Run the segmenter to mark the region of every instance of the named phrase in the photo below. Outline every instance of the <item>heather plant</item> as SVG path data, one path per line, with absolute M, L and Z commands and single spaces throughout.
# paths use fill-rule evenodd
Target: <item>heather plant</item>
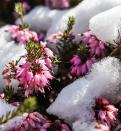
M 78 76 L 85 75 L 90 69 L 92 64 L 96 62 L 97 60 L 103 56 L 105 47 L 105 43 L 103 41 L 99 40 L 95 37 L 91 31 L 89 31 L 84 33 L 83 33 L 81 37 L 81 41 L 77 50 L 77 52 L 70 61 L 71 65 L 72 63 L 71 69 L 71 73 L 74 75 Z
M 58 71 L 57 76 L 58 74 L 59 79 L 61 79 L 61 83 L 64 83 L 66 80 L 66 85 L 69 81 L 69 83 L 77 78 L 85 75 L 90 71 L 92 64 L 104 57 L 105 49 L 105 43 L 97 38 L 91 31 L 88 31 L 82 34 L 79 41 L 76 40 L 76 37 L 72 31 L 74 23 L 75 23 L 75 18 L 72 16 L 68 18 L 67 27 L 64 31 L 65 32 L 59 32 L 48 37 L 47 41 L 48 45 L 53 45 L 49 47 L 53 50 L 53 51 L 58 57 L 60 61 L 58 65 Z
M 45 88 L 49 89 L 49 81 L 53 79 L 54 78 L 52 74 L 52 60 L 54 56 L 52 51 L 48 48 L 46 46 L 46 42 L 39 41 L 38 35 L 34 32 L 31 31 L 28 26 L 24 23 L 23 18 L 23 10 L 22 5 L 21 3 L 17 3 L 16 6 L 16 10 L 20 17 L 21 23 L 19 26 L 11 26 L 9 30 L 8 28 L 8 32 L 10 32 L 13 40 L 14 40 L 20 43 L 18 44 L 24 44 L 25 46 L 26 52 L 27 53 L 22 55 L 19 60 L 11 62 L 8 65 L 3 72 L 4 79 L 6 80 L 6 86 L 7 88 L 12 87 L 12 79 L 15 79 L 19 81 L 19 87 L 24 88 L 25 92 L 25 96 L 27 96 L 35 92 L 39 91 L 44 94 L 45 90 Z M 24 61 L 21 65 L 20 63 L 22 59 Z
M 0 94 L 0 99 L 2 100 L 6 100 L 10 104 L 16 107 L 16 109 L 7 113 L 0 118 L 0 125 L 4 124 L 10 121 L 19 116 L 23 117 L 24 120 L 23 120 L 19 126 L 17 125 L 13 128 L 9 130 L 15 131 L 22 130 L 26 131 L 35 130 L 39 131 L 40 130 L 61 130 L 69 131 L 71 130 L 69 126 L 61 120 L 57 118 L 51 119 L 44 116 L 40 106 L 42 105 L 40 101 L 41 100 L 45 97 L 46 91 L 51 89 L 50 81 L 51 81 L 56 78 L 54 78 L 52 68 L 53 70 L 52 64 L 56 62 L 56 57 L 54 57 L 54 53 L 47 47 L 46 42 L 39 41 L 39 38 L 37 34 L 31 30 L 30 30 L 28 25 L 23 21 L 23 7 L 21 3 L 17 3 L 16 6 L 16 11 L 19 15 L 20 19 L 21 22 L 19 26 L 12 26 L 7 30 L 10 34 L 12 39 L 17 43 L 22 45 L 25 47 L 26 53 L 21 56 L 18 60 L 11 61 L 6 67 L 3 72 L 3 77 L 5 81 L 5 87 L 3 93 Z M 13 80 L 17 80 L 19 82 L 18 89 L 15 91 L 13 86 L 12 83 Z M 46 113 L 44 108 L 44 114 L 48 114 Z M 30 97 L 30 95 L 32 96 L 34 97 Z M 47 96 L 46 99 L 48 99 Z
M 97 131 L 109 131 L 120 130 L 120 120 L 118 116 L 120 115 L 120 105 L 119 107 L 120 103 L 119 105 L 120 101 L 116 106 L 116 102 L 115 105 L 110 104 L 110 102 L 105 98 L 97 98 L 96 100 L 94 109 L 95 113 L 95 117 L 97 121 L 96 130 Z
M 77 36 L 72 32 L 75 19 L 72 15 L 68 18 L 67 27 L 63 32 L 58 32 L 50 36 L 44 41 L 45 36 L 47 32 L 43 32 L 38 35 L 37 33 L 30 29 L 30 27 L 24 22 L 23 18 L 25 11 L 22 4 L 21 3 L 17 3 L 15 8 L 17 15 L 20 19 L 20 26 L 12 25 L 7 31 L 11 37 L 16 43 L 24 46 L 26 51 L 19 59 L 9 62 L 3 72 L 3 77 L 5 81 L 5 87 L 3 93 L 0 94 L 0 99 L 3 100 L 16 107 L 16 110 L 11 111 L 4 115 L 0 119 L 0 125 L 4 124 L 8 122 L 14 118 L 24 115 L 24 119 L 19 125 L 14 127 L 9 131 L 16 131 L 20 130 L 27 131 L 70 131 L 70 128 L 64 121 L 47 114 L 46 110 L 48 106 L 52 103 L 57 96 L 60 90 L 66 85 L 71 82 L 80 77 L 84 76 L 91 70 L 92 64 L 96 62 L 105 56 L 116 56 L 118 52 L 120 54 L 121 39 L 120 35 L 118 41 L 114 42 L 118 45 L 112 48 L 108 47 L 103 41 L 98 39 L 90 30 L 82 34 L 79 41 L 75 40 Z M 120 121 L 120 106 L 115 105 L 111 104 L 107 99 L 103 98 L 97 98 L 95 104 L 94 111 L 97 124 L 95 129 L 98 131 L 108 131 L 117 129 L 117 130 L 121 128 Z M 50 8 L 64 9 L 70 7 L 72 2 L 75 4 L 76 1 L 67 1 L 69 0 L 57 1 L 56 0 L 53 2 L 48 0 L 46 3 Z M 15 92 L 12 82 L 14 80 L 18 82 L 17 89 Z M 29 10 L 30 8 L 26 4 L 26 8 Z M 56 66 L 56 71 L 54 70 L 54 66 Z M 58 89 L 56 88 L 61 87 Z
M 33 112 L 29 114 L 28 114 L 25 119 L 19 126 L 15 127 L 11 130 L 9 131 L 16 131 L 20 130 L 27 131 L 34 131 L 32 130 L 37 131 L 64 131 L 62 130 L 67 131 L 71 131 L 68 125 L 62 121 L 57 119 L 58 120 L 52 121 L 50 120 L 44 116 L 37 112 Z

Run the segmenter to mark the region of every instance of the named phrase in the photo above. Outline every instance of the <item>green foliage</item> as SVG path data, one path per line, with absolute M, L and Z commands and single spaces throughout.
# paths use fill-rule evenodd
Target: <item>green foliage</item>
M 15 9 L 20 19 L 21 24 L 20 27 L 23 28 L 28 28 L 28 25 L 24 22 L 23 17 L 24 15 L 23 6 L 21 2 L 19 2 L 15 4 Z
M 70 32 L 71 32 L 72 29 L 75 22 L 75 18 L 72 16 L 71 15 L 68 19 L 67 26 L 66 30 L 63 32 L 63 37 L 66 41 L 68 37 Z
M 62 61 L 56 56 L 54 56 L 52 63 L 55 64 L 55 65 L 60 63 Z
M 7 122 L 13 118 L 20 115 L 20 114 L 25 113 L 29 113 L 34 111 L 37 107 L 37 102 L 35 97 L 30 97 L 26 99 L 25 99 L 23 103 L 21 103 L 17 110 L 9 111 L 11 112 L 6 113 L 6 115 L 1 117 L 0 120 L 0 124 L 3 124 Z
M 27 113 L 34 111 L 37 107 L 37 102 L 35 97 L 30 97 L 24 100 L 24 101 L 20 106 L 17 111 L 17 114 L 22 114 L 20 113 L 29 112 Z
M 81 56 L 82 61 L 85 62 L 85 59 L 86 61 L 88 57 L 89 59 L 89 52 L 83 43 L 80 43 L 79 47 L 77 52 L 79 56 Z
M 10 88 L 4 88 L 5 100 L 8 102 L 10 102 L 12 99 L 14 95 L 14 90 L 11 86 Z
M 27 44 L 26 48 L 28 56 L 28 61 L 31 62 L 35 61 L 35 59 L 39 59 L 42 55 L 42 50 L 38 42 L 32 41 L 31 41 Z
M 59 53 L 58 52 L 59 56 L 59 61 L 60 61 L 58 65 L 58 73 L 57 80 L 58 78 L 61 84 L 63 83 L 63 86 L 67 86 L 65 85 L 70 83 L 67 83 L 71 81 L 70 78 L 71 80 L 70 75 L 70 65 L 69 61 L 72 57 L 75 52 L 77 51 L 78 45 L 79 43 L 76 42 L 74 38 L 75 37 L 72 32 L 73 26 L 75 22 L 75 18 L 72 16 L 71 16 L 68 18 L 67 27 L 63 33 L 63 37 L 58 41 L 57 45 L 57 49 Z M 66 83 L 63 82 L 66 81 Z
M 25 16 L 24 15 L 23 7 L 21 2 L 19 2 L 15 4 L 15 9 L 19 16 L 21 17 Z

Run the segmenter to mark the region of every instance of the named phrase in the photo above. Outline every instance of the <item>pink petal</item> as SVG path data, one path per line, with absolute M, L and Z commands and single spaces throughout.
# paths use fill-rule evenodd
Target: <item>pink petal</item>
M 104 47 L 104 42 L 100 41 L 99 44 L 99 45 L 102 50 L 106 47 Z
M 53 52 L 48 48 L 46 48 L 44 49 L 47 56 L 51 58 L 53 57 Z
M 44 86 L 46 86 L 48 83 L 48 81 L 46 77 L 44 76 L 46 75 L 40 75 L 41 77 L 41 81 Z

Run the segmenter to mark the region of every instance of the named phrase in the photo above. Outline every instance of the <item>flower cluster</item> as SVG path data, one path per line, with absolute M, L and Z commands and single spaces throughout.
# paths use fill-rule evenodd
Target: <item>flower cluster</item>
M 14 61 L 13 61 L 9 63 L 5 69 L 4 69 L 2 74 L 4 79 L 5 79 L 5 87 L 10 88 L 12 87 L 12 79 L 15 78 L 15 73 L 17 69 L 16 65 L 17 67 L 17 63 Z
M 94 34 L 93 35 L 92 31 L 88 31 L 88 32 L 83 33 L 81 39 L 81 40 L 89 50 L 91 56 L 96 57 L 100 57 L 102 54 L 105 47 L 104 46 L 104 42 L 100 40 L 98 40 Z
M 70 7 L 70 0 L 46 0 L 45 2 L 47 6 L 51 7 L 49 8 L 61 9 L 65 9 Z
M 57 43 L 59 40 L 60 39 L 62 38 L 63 34 L 62 32 L 59 32 L 55 33 L 51 35 L 47 38 L 47 42 L 52 43 Z
M 53 122 L 44 117 L 39 113 L 38 112 L 35 112 L 28 114 L 24 121 L 22 122 L 23 123 L 11 130 L 14 131 L 20 131 L 18 130 L 27 131 L 33 130 L 40 131 L 46 131 L 54 129 L 54 130 L 63 131 L 70 131 L 69 127 L 67 126 L 69 125 L 67 125 L 60 120 L 55 120 L 55 122 Z
M 85 74 L 89 71 L 92 64 L 99 58 L 103 55 L 104 50 L 105 46 L 104 48 L 104 42 L 100 40 L 97 39 L 96 36 L 95 37 L 91 31 L 89 31 L 84 33 L 83 33 L 81 37 L 81 44 L 78 50 L 79 50 L 78 54 L 73 56 L 74 57 L 70 60 L 71 66 L 72 64 L 71 69 L 71 73 L 76 76 L 84 75 Z
M 25 96 L 29 96 L 28 95 L 33 93 L 33 91 L 39 91 L 42 93 L 44 93 L 44 88 L 47 87 L 49 88 L 49 80 L 51 80 L 55 77 L 52 76 L 52 63 L 53 53 L 50 49 L 46 47 L 46 43 L 42 42 L 39 43 L 31 41 L 26 46 L 27 54 L 24 56 L 20 58 L 25 61 L 25 62 L 19 65 L 18 63 L 14 62 L 15 63 L 10 63 L 7 67 L 3 72 L 4 79 L 6 80 L 6 85 L 7 87 L 11 87 L 12 86 L 11 81 L 11 79 L 17 79 L 19 82 L 19 86 L 24 88 L 25 90 Z
M 112 122 L 116 120 L 117 112 L 118 114 L 118 109 L 112 105 L 111 105 L 107 99 L 103 98 L 100 98 L 96 99 L 95 116 L 96 118 L 98 123 L 97 126 L 98 129 L 100 129 L 100 131 L 110 131 L 111 126 Z
M 85 63 L 82 63 L 80 56 L 76 55 L 74 55 L 74 56 L 70 61 L 71 65 L 72 63 L 71 72 L 72 74 L 78 76 L 86 74 L 89 70 L 94 62 L 95 62 L 95 58 L 88 59 Z
M 45 37 L 45 33 L 42 33 L 42 37 L 39 38 L 39 37 L 35 32 L 31 31 L 25 22 L 24 23 L 23 16 L 24 14 L 23 7 L 22 3 L 19 2 L 18 4 L 17 2 L 15 8 L 17 13 L 20 18 L 21 24 L 18 26 L 11 26 L 8 30 L 8 32 L 10 32 L 12 38 L 16 41 L 20 43 L 25 45 L 25 48 L 27 53 L 20 57 L 21 58 L 17 61 L 10 62 L 6 69 L 3 72 L 3 76 L 6 81 L 6 87 L 12 88 L 12 79 L 15 79 L 19 81 L 19 87 L 20 87 L 24 88 L 25 92 L 25 96 L 27 96 L 27 97 L 34 92 L 39 91 L 42 93 L 45 93 L 45 88 L 46 86 L 49 90 L 49 80 L 51 80 L 54 78 L 52 74 L 52 61 L 54 56 L 52 51 L 48 48 L 46 46 L 46 42 L 39 41 Z M 19 64 L 19 63 L 22 59 L 22 64 Z
M 49 68 L 46 65 L 45 61 L 44 60 L 40 60 L 35 63 L 38 67 L 37 71 L 33 70 L 33 65 L 30 63 L 25 63 L 21 65 L 20 66 L 18 70 L 17 69 L 17 73 L 16 77 L 20 82 L 20 86 L 24 87 L 25 91 L 25 96 L 27 96 L 32 93 L 33 93 L 34 90 L 37 91 L 39 90 L 40 91 L 43 93 L 44 93 L 44 88 L 48 86 L 49 84 L 49 80 L 52 80 L 54 78 L 50 72 Z
M 31 31 L 29 28 L 25 28 L 23 29 L 15 25 L 11 26 L 8 30 L 8 32 L 12 33 L 11 34 L 12 39 L 13 39 L 17 42 L 24 44 L 28 43 L 29 41 L 30 43 L 30 40 L 38 41 L 38 37 L 36 33 L 36 32 Z

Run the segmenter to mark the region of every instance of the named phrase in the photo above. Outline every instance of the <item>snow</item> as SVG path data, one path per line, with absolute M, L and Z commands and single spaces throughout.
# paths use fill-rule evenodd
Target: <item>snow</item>
M 0 119 L 4 114 L 5 116 L 7 112 L 17 109 L 15 107 L 5 102 L 5 100 L 1 99 L 0 100 Z
M 23 114 L 12 119 L 7 122 L 7 123 L 0 125 L 0 131 L 7 131 L 12 128 L 18 125 L 20 125 L 21 122 L 25 119 L 26 113 Z M 5 115 L 9 112 L 11 112 L 17 109 L 18 108 L 12 105 L 7 103 L 4 99 L 0 99 L 0 118 L 3 116 L 7 116 Z
M 87 76 L 80 78 L 72 83 L 63 89 L 56 99 L 54 103 L 52 103 L 50 107 L 46 110 L 49 114 L 53 114 L 63 119 L 71 124 L 79 120 L 80 126 L 79 128 L 81 129 L 82 128 L 83 130 L 83 125 L 90 125 L 90 123 L 95 121 L 94 117 L 93 116 L 94 113 L 92 108 L 95 103 L 95 98 L 98 97 L 104 96 L 113 102 L 114 101 L 121 100 L 120 95 L 116 94 L 117 92 L 120 94 L 118 88 L 119 90 L 119 85 L 121 81 L 121 64 L 117 58 L 109 57 L 107 57 L 96 63 L 93 66 L 90 73 Z M 81 130 L 76 130 L 75 128 L 75 131 L 79 131 Z M 86 126 L 85 129 L 84 131 L 86 130 Z
M 55 10 L 57 9 L 51 10 L 50 8 L 43 6 L 38 6 L 34 8 L 31 12 L 24 16 L 24 21 L 29 24 L 30 27 L 34 30 L 39 33 L 41 31 L 46 31 L 50 28 L 52 23 L 55 18 L 56 22 L 61 16 L 67 12 L 67 10 L 61 10 L 63 11 Z M 18 20 L 17 23 L 19 22 Z
M 69 85 L 62 90 L 55 101 L 47 110 L 48 113 L 58 116 L 66 121 L 72 126 L 74 131 L 87 131 L 85 130 L 93 131 L 96 124 L 95 122 L 93 109 L 92 108 L 95 103 L 95 98 L 103 96 L 108 98 L 112 102 L 121 100 L 121 98 L 119 90 L 119 86 L 121 82 L 121 64 L 117 58 L 111 57 L 107 57 L 98 62 L 94 64 L 90 72 L 84 77 L 80 78 Z M 59 10 L 52 10 L 47 7 L 39 6 L 34 9 L 23 18 L 30 26 L 34 30 L 38 32 L 43 31 L 47 31 L 47 36 L 60 31 L 64 31 L 69 16 L 74 16 L 76 21 L 74 26 L 73 31 L 79 38 L 81 33 L 85 32 L 90 28 L 94 34 L 100 39 L 107 42 L 113 42 L 117 38 L 118 34 L 118 30 L 120 25 L 120 21 L 121 15 L 119 12 L 121 12 L 121 0 L 85 0 L 77 6 L 71 9 L 61 11 Z M 5 64 L 14 58 L 16 58 L 22 54 L 23 54 L 23 48 L 17 45 L 10 39 L 10 35 L 5 31 L 6 27 L 3 27 L 0 31 L 0 42 L 1 40 L 0 48 L 1 46 L 0 55 L 1 60 L 0 65 L 0 72 L 1 74 Z M 2 90 L 3 84 L 2 75 L 0 75 L 0 87 Z M 1 108 L 1 112 L 3 113 L 3 108 Z
M 97 15 L 93 17 L 90 21 L 90 28 L 95 35 L 100 39 L 106 42 L 108 42 L 113 43 L 117 38 L 119 36 L 118 31 L 121 27 L 121 14 L 118 12 L 121 12 L 121 6 L 116 6 L 118 7 L 115 7 L 111 9 Z
M 19 57 L 25 53 L 24 47 L 20 45 L 16 45 L 18 44 L 16 43 L 15 42 L 11 40 L 10 34 L 7 32 L 5 31 L 11 26 L 7 25 L 9 26 L 5 26 L 1 28 L 0 29 L 0 91 L 2 90 L 4 86 L 4 82 L 2 74 L 3 70 L 4 69 L 6 64 L 7 64 L 13 60 L 15 60 L 19 58 Z M 17 82 L 13 82 L 14 86 L 15 87 L 17 83 Z
M 14 118 L 10 120 L 4 124 L 0 125 L 0 131 L 7 131 L 14 127 L 18 125 L 20 125 L 20 124 L 25 118 L 27 114 L 28 113 L 23 113 L 25 114 L 21 114 L 21 115 Z M 7 113 L 14 111 L 18 108 L 12 105 L 7 103 L 4 99 L 0 99 L 0 119 L 3 115 L 5 117 Z
M 99 131 L 95 129 L 96 122 L 92 122 L 89 124 L 86 123 L 86 122 L 82 124 L 81 123 L 80 121 L 77 121 L 73 123 L 73 131 Z
M 47 36 L 48 36 L 59 31 L 63 31 L 66 27 L 66 23 L 68 19 L 68 17 L 73 15 L 76 19 L 76 22 L 74 26 L 73 31 L 76 34 L 80 34 L 88 30 L 89 26 L 89 20 L 94 16 L 102 12 L 112 8 L 116 6 L 121 5 L 121 0 L 85 0 L 81 2 L 80 3 L 80 4 L 74 8 L 67 10 L 62 11 L 58 10 L 50 10 L 49 8 L 41 6 L 39 6 L 34 9 L 24 17 L 25 20 L 35 31 L 40 32 L 41 30 L 48 31 Z
M 24 121 L 26 117 L 25 117 L 27 113 L 25 114 L 25 113 L 20 116 L 18 116 L 8 121 L 7 123 L 0 125 L 0 131 L 9 131 L 9 130 L 18 126 Z

